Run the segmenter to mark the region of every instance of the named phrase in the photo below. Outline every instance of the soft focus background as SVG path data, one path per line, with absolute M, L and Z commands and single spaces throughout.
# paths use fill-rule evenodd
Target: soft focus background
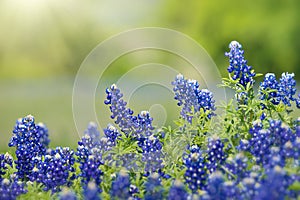
M 42 121 L 48 126 L 52 146 L 58 145 L 76 147 L 76 142 L 79 138 L 74 125 L 72 111 L 72 89 L 75 76 L 80 65 L 92 49 L 101 42 L 113 35 L 132 28 L 155 26 L 173 29 L 188 35 L 194 39 L 205 48 L 223 74 L 226 75 L 227 61 L 223 53 L 228 50 L 228 45 L 231 40 L 236 40 L 243 44 L 246 57 L 257 72 L 274 72 L 279 76 L 283 71 L 294 72 L 300 81 L 300 22 L 300 1 L 294 0 L 265 0 L 256 2 L 239 0 L 221 1 L 184 1 L 186 2 L 167 0 L 163 1 L 155 0 L 143 1 L 139 0 L 125 1 L 109 0 L 105 1 L 53 0 L 0 0 L 0 7 L 0 132 L 0 150 L 6 150 L 9 139 L 16 119 L 29 114 L 34 115 L 37 121 Z M 119 79 L 135 62 L 130 57 L 118 59 L 104 75 L 108 83 Z M 101 113 L 109 119 L 109 113 Z

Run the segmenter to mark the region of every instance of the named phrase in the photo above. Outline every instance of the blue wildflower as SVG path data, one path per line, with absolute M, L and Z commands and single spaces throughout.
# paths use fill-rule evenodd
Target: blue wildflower
M 246 87 L 249 82 L 252 86 L 254 82 L 253 76 L 254 78 L 255 74 L 252 68 L 253 67 L 247 65 L 247 60 L 245 60 L 244 56 L 244 52 L 242 49 L 242 45 L 236 41 L 233 41 L 229 44 L 230 52 L 226 52 L 225 54 L 229 59 L 229 64 L 228 69 L 227 69 L 229 73 L 233 73 L 232 79 L 234 80 L 238 80 L 241 85 L 245 87 Z
M 207 153 L 207 167 L 210 172 L 212 172 L 216 170 L 220 165 L 224 163 L 225 159 L 226 159 L 224 151 L 224 145 L 221 140 L 217 136 L 213 136 L 213 137 L 208 138 Z
M 83 195 L 85 200 L 100 200 L 99 193 L 100 195 L 99 191 L 99 187 L 94 181 L 90 181 L 87 185 L 88 186 L 84 188 Z
M 48 147 L 50 141 L 48 138 L 48 131 L 45 125 L 41 124 L 36 125 L 35 123 L 34 116 L 29 115 L 21 119 L 18 119 L 13 131 L 13 135 L 9 143 L 9 147 L 16 147 L 16 152 L 17 160 L 15 161 L 16 167 L 18 170 L 16 173 L 19 179 L 27 179 L 30 175 L 35 164 L 32 158 L 41 156 L 45 154 Z
M 287 106 L 291 106 L 291 102 L 295 102 L 296 106 L 300 108 L 300 94 L 299 94 L 297 99 L 297 97 L 295 97 L 296 91 L 296 82 L 294 78 L 294 73 L 290 73 L 292 74 L 285 72 L 287 73 L 282 73 L 282 75 L 279 81 L 276 80 L 275 74 L 271 73 L 267 73 L 265 76 L 264 80 L 260 85 L 259 92 L 262 100 L 270 100 L 274 105 L 278 105 L 281 102 Z M 267 107 L 263 104 L 263 108 Z
M 82 182 L 84 187 L 86 187 L 89 182 L 93 180 L 93 182 L 94 180 L 96 185 L 100 185 L 100 184 L 102 181 L 102 177 L 103 173 L 100 167 L 102 164 L 102 163 L 99 158 L 95 157 L 97 156 L 90 155 L 85 162 L 81 162 L 79 167 L 81 171 L 80 175 L 81 179 L 81 183 Z M 98 189 L 100 193 L 101 191 L 100 186 Z
M 282 167 L 276 166 L 266 173 L 266 177 L 261 183 L 261 185 L 259 189 L 257 189 L 257 193 L 253 199 L 258 200 L 281 199 L 284 199 L 287 194 L 287 190 L 289 186 L 289 180 L 288 182 L 289 176 L 285 174 L 287 173 L 281 168 Z
M 243 153 L 239 153 L 234 156 L 235 157 L 230 157 L 226 159 L 226 161 L 225 166 L 228 171 L 234 175 L 235 175 L 237 181 L 239 181 L 244 178 L 248 176 L 249 172 L 247 169 L 248 165 L 248 159 Z M 235 178 L 228 174 L 228 178 L 229 180 L 233 180 Z
M 114 84 L 109 87 L 111 88 L 107 88 L 106 91 L 107 96 L 105 101 L 103 102 L 107 105 L 111 105 L 109 107 L 112 114 L 110 118 L 115 119 L 115 123 L 120 127 L 121 131 L 127 134 L 133 133 L 134 134 L 133 128 L 135 127 L 133 123 L 136 119 L 137 118 L 133 116 L 133 111 L 129 108 L 126 107 L 127 103 L 122 99 L 123 95 L 120 91 L 115 84 Z
M 278 92 L 279 88 L 279 84 L 274 73 L 267 73 L 264 78 L 263 82 L 260 83 L 259 92 L 261 96 L 261 100 L 270 100 L 274 105 L 278 105 L 281 99 L 280 95 Z
M 232 182 L 228 182 L 230 181 L 225 182 L 225 178 L 224 178 L 222 173 L 218 171 L 215 171 L 209 176 L 208 181 L 208 185 L 206 191 L 206 195 L 207 195 L 205 199 L 215 200 L 216 199 L 237 199 L 238 196 L 239 198 L 239 190 L 237 186 Z
M 180 181 L 176 180 L 175 180 L 172 185 L 169 191 L 168 198 L 168 200 L 187 200 L 188 198 L 188 194 L 184 187 L 184 186 Z
M 130 196 L 130 180 L 128 175 L 125 171 L 121 170 L 116 179 L 116 180 L 113 181 L 112 184 L 110 192 L 110 197 L 113 199 L 128 199 Z
M 159 174 L 157 173 L 155 173 L 148 177 L 147 183 L 146 181 L 145 186 L 145 192 L 144 199 L 147 200 L 152 200 L 163 199 L 163 188 L 161 184 L 161 179 L 160 181 Z
M 39 160 L 36 165 L 32 170 L 34 173 L 30 176 L 30 180 L 39 182 L 43 183 L 45 191 L 52 190 L 52 192 L 56 192 L 61 190 L 61 186 L 70 186 L 75 177 L 75 170 L 74 166 L 75 161 L 74 154 L 73 150 L 67 147 L 61 148 L 63 147 L 58 147 L 54 149 L 48 151 L 43 160 Z
M 145 172 L 147 173 L 156 172 L 160 171 L 163 167 L 163 163 L 162 144 L 159 140 L 159 139 L 152 135 L 151 137 L 146 138 L 141 146 L 142 150 L 143 150 L 142 155 L 142 162 L 146 163 L 145 164 Z
M 296 82 L 294 78 L 294 73 L 289 74 L 289 73 L 285 72 L 287 73 L 282 73 L 282 78 L 281 76 L 279 84 L 279 88 L 278 92 L 279 92 L 281 97 L 281 101 L 286 105 L 291 106 L 290 100 L 291 101 L 295 101 L 294 95 L 296 94 Z
M 258 193 L 259 188 L 261 187 L 260 182 L 256 181 L 254 178 L 250 177 L 245 177 L 241 182 L 242 187 L 240 191 L 240 199 L 254 199 L 254 198 Z
M 118 131 L 113 125 L 109 124 L 108 125 L 106 129 L 104 129 L 104 134 L 107 139 L 106 143 L 108 147 L 111 147 L 116 145 L 116 139 L 121 135 Z
M 17 179 L 11 179 L 11 180 L 4 178 L 6 179 L 2 179 L 0 183 L 0 199 L 3 200 L 15 200 L 19 195 L 24 194 L 28 191 L 24 188 L 24 183 L 20 182 L 22 181 L 17 181 Z
M 5 175 L 6 171 L 8 168 L 8 166 L 12 167 L 13 161 L 13 159 L 11 155 L 7 153 L 3 154 L 0 154 L 0 181 L 2 181 L 2 176 Z
M 198 189 L 202 189 L 205 186 L 207 178 L 206 168 L 205 161 L 199 148 L 195 148 L 193 145 L 192 149 L 193 149 L 191 153 L 186 155 L 184 155 L 183 160 L 184 166 L 185 164 L 186 170 L 184 176 L 185 181 L 194 194 Z
M 205 89 L 200 90 L 199 87 L 199 83 L 195 80 L 190 80 L 184 79 L 183 75 L 180 74 L 176 76 L 175 81 L 172 82 L 173 87 L 174 86 L 173 90 L 175 94 L 174 98 L 178 101 L 177 105 L 179 106 L 183 106 L 180 115 L 189 122 L 191 123 L 193 116 L 191 116 L 195 113 L 199 112 L 201 108 L 205 111 L 203 112 L 208 112 L 208 117 L 210 118 L 213 114 L 213 112 L 215 109 L 213 97 L 212 93 L 209 90 Z

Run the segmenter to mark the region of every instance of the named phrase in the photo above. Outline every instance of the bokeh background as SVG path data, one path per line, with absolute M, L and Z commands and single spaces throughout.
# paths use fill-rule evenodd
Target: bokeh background
M 283 71 L 293 72 L 300 81 L 300 22 L 300 1 L 294 0 L 266 0 L 254 2 L 241 0 L 219 1 L 191 1 L 153 0 L 143 1 L 139 0 L 125 1 L 109 0 L 105 1 L 53 0 L 0 0 L 0 141 L 0 151 L 6 150 L 16 119 L 31 114 L 35 116 L 36 120 L 44 122 L 48 127 L 52 146 L 58 145 L 76 147 L 76 142 L 79 138 L 74 125 L 72 111 L 72 88 L 77 71 L 85 58 L 98 44 L 111 36 L 133 28 L 146 27 L 162 27 L 177 30 L 191 37 L 204 47 L 215 62 L 222 74 L 226 76 L 227 60 L 223 53 L 228 50 L 228 45 L 231 40 L 236 40 L 243 44 L 249 64 L 261 73 L 274 72 L 279 76 Z M 108 83 L 115 81 L 129 70 L 131 66 L 136 64 L 135 60 L 139 57 L 123 57 L 116 61 L 105 73 L 105 77 Z M 108 112 L 99 114 L 109 117 Z M 148 56 L 147 62 L 151 62 Z

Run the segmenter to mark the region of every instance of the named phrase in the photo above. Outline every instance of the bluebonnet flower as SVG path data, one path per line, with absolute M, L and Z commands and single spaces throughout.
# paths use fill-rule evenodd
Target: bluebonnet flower
M 232 157 L 228 157 L 226 160 L 225 168 L 231 173 L 236 176 L 236 180 L 239 181 L 244 178 L 248 176 L 249 172 L 247 169 L 248 166 L 247 161 L 248 163 L 248 159 L 243 153 L 239 153 Z M 234 176 L 233 178 L 229 173 L 228 178 L 229 180 L 233 180 Z
M 83 195 L 85 200 L 100 200 L 99 194 L 99 190 L 98 187 L 94 181 L 90 181 L 87 185 L 88 186 L 84 188 Z
M 151 174 L 148 178 L 147 182 L 145 184 L 145 192 L 144 199 L 147 200 L 152 200 L 163 199 L 163 193 L 164 191 L 162 186 L 161 183 L 160 177 L 158 173 Z
M 130 181 L 129 176 L 125 171 L 121 170 L 116 179 L 112 183 L 110 193 L 110 197 L 113 199 L 127 199 L 131 196 L 130 193 Z
M 184 166 L 185 164 L 186 170 L 184 176 L 185 181 L 194 194 L 198 189 L 202 189 L 205 186 L 207 178 L 206 168 L 205 161 L 200 150 L 200 149 L 195 146 L 192 147 L 192 151 L 190 154 L 184 155 L 183 160 Z
M 22 181 L 17 181 L 17 179 L 13 179 L 11 180 L 4 178 L 6 179 L 2 179 L 0 183 L 0 199 L 3 200 L 15 200 L 19 195 L 24 194 L 28 191 L 24 188 L 24 183 L 20 182 Z
M 249 100 L 249 95 L 245 92 L 237 92 L 235 95 L 235 99 L 236 99 L 239 105 L 247 105 Z
M 280 95 L 278 92 L 279 88 L 279 84 L 274 73 L 267 73 L 264 78 L 263 82 L 260 83 L 259 92 L 261 96 L 260 98 L 263 100 L 263 99 L 270 100 L 274 105 L 278 105 L 281 99 Z
M 282 154 L 279 147 L 274 146 L 270 148 L 270 153 L 267 155 L 266 156 L 267 159 L 266 160 L 264 168 L 266 169 L 273 168 L 276 166 L 284 167 L 285 165 L 285 158 Z
M 99 141 L 100 137 L 100 133 L 97 127 L 97 124 L 94 122 L 89 122 L 87 129 L 84 131 L 84 135 L 86 135 L 90 136 L 95 143 L 97 143 Z
M 148 137 L 152 135 L 153 133 L 154 127 L 152 125 L 153 118 L 151 118 L 149 112 L 147 111 L 142 111 L 140 112 L 142 113 L 138 114 L 136 123 L 134 123 L 135 127 L 135 132 L 141 137 Z
M 295 135 L 289 127 L 289 126 L 283 123 L 279 120 L 272 120 L 272 118 L 269 122 L 270 128 L 269 126 L 270 133 L 271 131 L 271 136 L 270 140 L 271 140 L 274 146 L 283 147 L 283 146 L 288 140 L 292 141 L 295 139 Z
M 238 199 L 254 199 L 254 198 L 258 193 L 259 188 L 261 187 L 260 183 L 253 178 L 251 177 L 245 177 L 241 182 L 242 188 L 241 186 L 240 194 L 240 198 Z
M 195 113 L 199 112 L 201 108 L 206 112 L 209 111 L 208 117 L 210 118 L 213 114 L 213 112 L 215 109 L 213 97 L 212 93 L 209 90 L 205 89 L 200 90 L 199 87 L 199 83 L 195 80 L 190 80 L 184 79 L 183 75 L 180 74 L 176 76 L 175 81 L 172 82 L 173 87 L 174 86 L 173 90 L 175 94 L 175 95 L 174 99 L 178 101 L 177 105 L 179 106 L 183 106 L 180 115 L 189 122 L 191 123 L 193 116 L 191 116 Z
M 220 199 L 237 199 L 238 196 L 239 198 L 239 190 L 235 183 L 233 182 L 228 182 L 230 181 L 225 182 L 225 178 L 224 178 L 222 173 L 218 171 L 215 171 L 209 176 L 208 181 L 206 192 L 206 196 L 205 199 L 215 200 Z
M 276 78 L 275 74 L 271 73 L 267 73 L 265 76 L 264 80 L 260 85 L 259 91 L 261 96 L 262 101 L 263 100 L 270 100 L 274 105 L 278 105 L 281 102 L 287 106 L 291 106 L 291 102 L 295 102 L 297 107 L 300 108 L 300 94 L 298 94 L 298 98 L 294 97 L 296 93 L 296 82 L 294 78 L 294 73 L 290 73 L 292 74 L 285 72 L 287 73 L 282 73 L 282 75 L 279 81 L 276 80 Z M 263 108 L 267 107 L 263 104 Z
M 112 114 L 110 118 L 115 119 L 115 123 L 118 125 L 122 132 L 124 132 L 128 137 L 129 133 L 134 139 L 139 140 L 143 140 L 143 138 L 147 137 L 153 134 L 153 129 L 152 123 L 153 119 L 150 116 L 148 111 L 143 111 L 139 114 L 136 116 L 133 115 L 133 111 L 129 108 L 127 108 L 127 102 L 126 102 L 122 99 L 123 95 L 120 91 L 114 83 L 111 87 L 106 89 L 107 97 L 105 101 L 103 102 L 107 105 L 111 105 L 109 107 Z
M 107 139 L 106 143 L 108 147 L 111 147 L 116 145 L 116 141 L 118 137 L 120 137 L 121 134 L 118 131 L 113 125 L 109 124 L 108 125 L 106 129 L 104 129 L 104 134 Z
M 253 76 L 254 78 L 255 74 L 252 69 L 252 67 L 247 65 L 247 60 L 245 60 L 244 55 L 244 50 L 242 50 L 242 45 L 236 41 L 233 41 L 229 44 L 230 52 L 226 52 L 225 54 L 229 59 L 229 64 L 228 69 L 227 69 L 229 73 L 233 73 L 232 79 L 235 80 L 239 80 L 239 83 L 245 87 L 249 83 L 252 85 L 254 82 Z
M 179 180 L 175 180 L 172 185 L 169 191 L 168 198 L 168 200 L 187 200 L 188 198 L 188 194 L 184 187 L 184 186 Z
M 115 130 L 113 126 L 108 126 L 108 128 L 104 131 L 107 135 L 112 136 L 110 140 L 106 135 L 100 139 L 100 134 L 95 123 L 90 123 L 84 135 L 78 143 L 77 152 L 76 151 L 77 159 L 79 164 L 81 181 L 84 189 L 85 190 L 89 182 L 94 181 L 97 186 L 98 192 L 102 192 L 99 186 L 102 181 L 102 177 L 103 173 L 100 167 L 103 163 L 103 153 L 109 150 L 114 144 L 114 134 Z
M 49 150 L 45 156 L 43 160 L 39 160 L 33 170 L 34 173 L 30 176 L 30 180 L 39 182 L 43 183 L 45 191 L 52 190 L 52 192 L 56 192 L 61 190 L 61 186 L 69 186 L 72 184 L 72 180 L 74 180 L 75 176 L 74 171 L 75 173 L 74 162 L 75 164 L 74 152 L 67 147 L 61 148 L 63 147 L 56 147 L 56 149 Z
M 34 117 L 30 115 L 17 120 L 15 127 L 13 131 L 13 135 L 9 143 L 9 147 L 16 147 L 16 152 L 17 160 L 15 161 L 16 167 L 18 170 L 16 173 L 19 179 L 27 179 L 31 172 L 34 166 L 33 159 L 34 157 L 38 157 L 44 155 L 48 147 L 50 141 L 48 138 L 48 131 L 45 125 L 41 124 L 36 125 L 35 122 Z
M 287 194 L 287 190 L 289 186 L 289 180 L 288 182 L 289 177 L 286 173 L 281 167 L 277 166 L 276 166 L 270 170 L 266 173 L 266 177 L 265 179 L 261 181 L 261 185 L 259 189 L 257 189 L 257 193 L 253 199 L 258 200 L 280 199 L 284 199 Z
M 71 190 L 67 188 L 63 188 L 58 197 L 59 197 L 59 200 L 77 200 L 77 197 L 75 193 Z
M 81 171 L 80 176 L 82 178 L 81 181 L 83 183 L 83 187 L 86 187 L 89 182 L 93 180 L 98 187 L 98 191 L 101 192 L 101 190 L 99 186 L 102 181 L 102 178 L 101 178 L 103 174 L 102 170 L 99 168 L 102 164 L 101 160 L 95 156 L 93 155 L 89 155 L 88 159 L 83 162 L 80 163 L 80 167 L 79 167 Z
M 285 72 L 287 73 L 282 73 L 282 77 L 280 79 L 278 92 L 280 93 L 281 98 L 282 102 L 286 105 L 291 106 L 290 101 L 295 101 L 294 95 L 296 94 L 296 82 L 294 78 L 294 73 L 289 74 L 289 73 Z
M 155 136 L 151 135 L 150 137 L 146 138 L 141 146 L 142 150 L 143 150 L 142 155 L 142 162 L 146 163 L 145 164 L 145 172 L 147 173 L 156 172 L 160 171 L 163 167 L 163 155 L 161 149 L 162 151 L 162 144 Z
M 115 119 L 115 123 L 120 127 L 121 131 L 127 134 L 133 133 L 134 135 L 134 130 L 132 129 L 136 126 L 134 126 L 134 121 L 136 121 L 137 116 L 133 116 L 133 111 L 129 108 L 126 107 L 127 103 L 122 99 L 123 95 L 120 91 L 114 83 L 111 87 L 106 89 L 106 92 L 107 96 L 105 101 L 103 102 L 107 105 L 111 105 L 109 107 L 112 114 L 110 118 Z
M 207 154 L 207 167 L 211 173 L 212 172 L 215 171 L 225 160 L 226 159 L 224 151 L 224 145 L 220 139 L 216 136 L 214 136 L 209 138 L 208 137 Z
M 6 172 L 6 171 L 8 168 L 8 166 L 12 167 L 13 161 L 13 159 L 11 155 L 7 153 L 3 154 L 0 154 L 0 181 L 2 181 L 2 177 Z

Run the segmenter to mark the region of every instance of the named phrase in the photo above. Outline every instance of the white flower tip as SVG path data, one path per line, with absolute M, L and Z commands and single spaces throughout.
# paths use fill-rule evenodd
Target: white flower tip
M 235 48 L 241 48 L 242 46 L 239 42 L 235 41 L 232 41 L 229 45 L 229 47 L 230 49 Z

